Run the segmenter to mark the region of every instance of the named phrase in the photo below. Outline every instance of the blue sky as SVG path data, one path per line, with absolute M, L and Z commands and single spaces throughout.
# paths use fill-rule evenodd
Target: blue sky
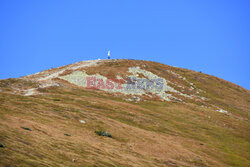
M 105 59 L 108 50 L 111 50 L 111 58 L 117 58 L 141 59 L 160 62 L 169 65 L 176 66 L 199 71 L 219 77 L 237 84 L 250 90 L 250 1 L 246 0 L 124 0 L 39 0 L 0 0 L 0 79 L 18 77 L 34 73 L 54 67 L 60 66 L 84 60 L 96 59 L 100 58 Z

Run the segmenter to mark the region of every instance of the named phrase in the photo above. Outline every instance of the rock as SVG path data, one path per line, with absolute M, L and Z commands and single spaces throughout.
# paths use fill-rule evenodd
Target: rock
M 0 148 L 3 148 L 4 146 L 0 141 Z
M 228 111 L 221 109 L 216 110 L 221 113 L 229 114 L 228 113 Z
M 128 98 L 129 99 L 124 99 L 127 101 L 134 101 L 132 99 Z
M 80 120 L 80 123 L 85 124 L 86 122 L 84 120 Z
M 72 159 L 72 162 L 76 162 L 76 159 Z
M 66 136 L 72 136 L 69 134 L 63 134 Z
M 32 131 L 30 128 L 26 127 L 20 127 L 25 130 Z

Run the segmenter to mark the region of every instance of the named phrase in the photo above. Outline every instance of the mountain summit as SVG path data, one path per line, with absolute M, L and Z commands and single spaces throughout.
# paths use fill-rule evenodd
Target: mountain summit
M 202 73 L 149 61 L 131 60 L 89 60 L 47 70 L 34 74 L 15 79 L 0 80 L 0 143 L 5 147 L 0 147 L 0 165 L 9 166 L 144 166 L 249 166 L 249 142 L 250 136 L 249 131 L 250 91 L 222 79 Z

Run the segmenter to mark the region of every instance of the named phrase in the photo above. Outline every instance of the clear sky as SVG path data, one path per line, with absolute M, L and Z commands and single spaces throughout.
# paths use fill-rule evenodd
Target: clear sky
M 34 73 L 54 67 L 65 65 L 79 61 L 102 58 L 106 59 L 107 50 L 111 50 L 111 58 L 118 58 L 140 59 L 160 62 L 165 64 L 199 71 L 219 77 L 250 89 L 250 0 L 245 0 L 0 0 L 0 79 L 18 77 Z

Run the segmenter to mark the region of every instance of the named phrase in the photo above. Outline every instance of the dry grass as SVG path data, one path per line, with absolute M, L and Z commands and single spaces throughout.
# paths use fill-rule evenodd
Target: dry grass
M 170 70 L 184 76 L 198 88 L 204 90 L 203 95 L 210 100 L 200 103 L 187 99 L 186 103 L 164 102 L 157 100 L 151 100 L 137 103 L 124 101 L 122 94 L 116 97 L 100 90 L 89 90 L 65 83 L 66 87 L 52 87 L 38 90 L 43 94 L 32 96 L 24 96 L 16 94 L 11 94 L 13 87 L 33 87 L 36 83 L 17 79 L 0 81 L 1 90 L 0 95 L 0 141 L 5 147 L 0 149 L 0 165 L 7 166 L 135 166 L 250 166 L 249 157 L 250 146 L 249 141 L 250 137 L 249 130 L 249 104 L 250 100 L 249 91 L 226 81 L 207 75 L 188 70 L 166 66 L 158 63 L 143 61 L 120 60 L 115 62 L 111 61 L 102 64 L 98 67 L 84 68 L 89 74 L 96 73 L 112 78 L 118 75 L 125 77 L 128 66 L 139 66 L 157 74 L 162 77 L 172 79 L 174 83 L 187 87 L 186 83 L 165 71 Z M 113 138 L 95 135 L 95 130 L 109 131 Z M 228 115 L 216 112 L 213 105 L 229 111 L 233 115 Z M 26 131 L 20 127 L 28 127 L 33 131 Z M 87 124 L 81 124 L 79 120 L 84 120 Z M 68 133 L 72 136 L 64 136 Z

